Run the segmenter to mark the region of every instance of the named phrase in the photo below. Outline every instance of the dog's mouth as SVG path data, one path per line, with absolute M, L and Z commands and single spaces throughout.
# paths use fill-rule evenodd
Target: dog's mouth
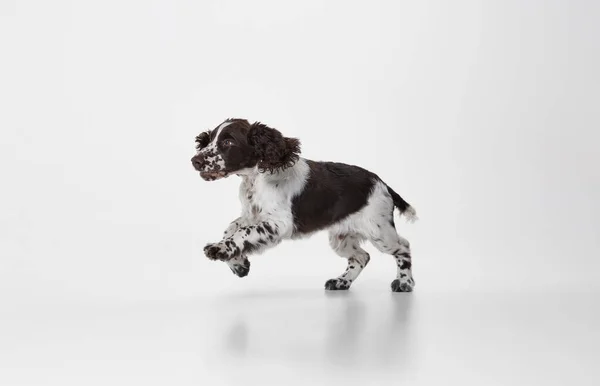
M 225 171 L 201 171 L 200 174 L 201 178 L 205 180 L 206 181 L 213 181 L 218 179 L 223 178 L 228 176 L 228 173 Z

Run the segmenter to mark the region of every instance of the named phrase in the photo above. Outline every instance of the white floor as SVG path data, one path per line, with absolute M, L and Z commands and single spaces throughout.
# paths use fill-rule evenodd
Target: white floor
M 296 279 L 280 283 L 244 285 L 241 280 L 226 290 L 192 298 L 166 301 L 106 304 L 14 305 L 3 309 L 0 315 L 0 385 L 12 385 L 262 385 L 356 384 L 381 385 L 386 383 L 420 385 L 470 384 L 487 385 L 597 385 L 600 378 L 600 334 L 599 293 L 567 292 L 560 288 L 549 292 L 432 291 L 424 288 L 409 294 L 392 294 L 380 280 L 365 279 L 348 292 L 326 292 Z

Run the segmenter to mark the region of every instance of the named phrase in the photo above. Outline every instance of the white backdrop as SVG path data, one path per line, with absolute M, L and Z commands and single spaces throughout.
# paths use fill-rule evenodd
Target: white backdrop
M 237 178 L 211 184 L 201 181 L 190 165 L 195 135 L 230 116 L 260 120 L 302 140 L 304 157 L 359 164 L 376 172 L 417 208 L 421 221 L 413 226 L 401 225 L 399 230 L 414 243 L 415 274 L 421 287 L 535 286 L 556 285 L 571 287 L 594 281 L 600 268 L 598 148 L 600 65 L 596 5 L 592 2 L 345 2 L 279 2 L 151 1 L 78 2 L 2 1 L 0 22 L 2 51 L 0 104 L 2 191 L 0 229 L 0 285 L 7 300 L 80 298 L 143 299 L 191 295 L 209 286 L 240 285 L 227 269 L 206 260 L 201 253 L 204 243 L 217 240 L 227 223 L 238 215 Z M 280 275 L 318 276 L 321 282 L 342 263 L 330 252 L 323 234 L 310 240 L 284 245 L 257 259 L 255 273 L 265 281 Z M 393 262 L 382 256 L 376 264 L 387 282 L 393 272 Z
M 399 232 L 412 242 L 416 291 L 578 291 L 598 288 L 600 212 L 599 152 L 600 54 L 599 3 L 591 1 L 296 1 L 4 1 L 0 2 L 0 301 L 8 312 L 24 305 L 112 303 L 184 299 L 244 286 L 262 286 L 283 291 L 292 279 L 320 290 L 326 280 L 340 274 L 345 264 L 329 250 L 324 233 L 307 240 L 286 243 L 254 259 L 249 278 L 237 279 L 224 264 L 207 261 L 201 251 L 205 243 L 218 240 L 229 221 L 238 216 L 237 177 L 213 183 L 203 182 L 191 167 L 195 135 L 231 116 L 259 120 L 303 141 L 303 157 L 358 164 L 377 173 L 416 208 L 421 220 L 412 226 L 398 220 Z M 352 289 L 356 292 L 368 284 L 387 289 L 395 271 L 393 260 L 368 247 L 374 259 Z

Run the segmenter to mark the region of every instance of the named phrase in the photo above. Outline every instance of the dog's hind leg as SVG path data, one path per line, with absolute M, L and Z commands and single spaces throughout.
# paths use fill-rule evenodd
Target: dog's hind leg
M 395 280 L 391 284 L 391 288 L 393 292 L 411 292 L 415 286 L 415 282 L 413 278 L 412 271 L 411 252 L 409 242 L 397 234 L 395 227 L 392 223 L 386 221 L 382 221 L 377 226 L 378 231 L 369 237 L 370 241 L 380 252 L 393 255 L 396 261 L 397 269 L 397 275 Z
M 328 280 L 325 284 L 325 289 L 330 290 L 347 290 L 356 279 L 364 268 L 368 263 L 370 259 L 369 254 L 359 246 L 361 239 L 358 235 L 350 234 L 342 234 L 335 232 L 329 232 L 329 243 L 333 250 L 340 256 L 348 259 L 348 264 L 344 273 L 336 278 Z

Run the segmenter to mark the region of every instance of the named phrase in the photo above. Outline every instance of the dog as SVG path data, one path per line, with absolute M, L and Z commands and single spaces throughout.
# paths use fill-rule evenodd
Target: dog
M 314 161 L 300 157 L 300 141 L 296 138 L 284 137 L 281 132 L 260 122 L 250 123 L 247 119 L 229 118 L 212 130 L 200 133 L 196 138 L 196 153 L 191 160 L 193 167 L 205 181 L 215 181 L 235 174 L 243 179 L 238 192 L 242 207 L 241 216 L 230 223 L 220 241 L 204 246 L 204 253 L 209 259 L 225 261 L 234 274 L 240 277 L 248 275 L 250 267 L 248 256 L 278 245 L 282 240 L 306 237 L 322 230 L 328 230 L 329 245 L 337 255 L 347 259 L 347 268 L 341 276 L 326 281 L 325 290 L 348 290 L 371 259 L 369 255 L 361 246 L 361 242 L 369 240 L 380 252 L 394 256 L 397 266 L 397 275 L 390 285 L 393 292 L 412 292 L 415 286 L 412 270 L 410 243 L 396 232 L 394 220 L 394 208 L 410 222 L 417 220 L 416 210 L 375 174 L 361 167 L 342 163 Z

